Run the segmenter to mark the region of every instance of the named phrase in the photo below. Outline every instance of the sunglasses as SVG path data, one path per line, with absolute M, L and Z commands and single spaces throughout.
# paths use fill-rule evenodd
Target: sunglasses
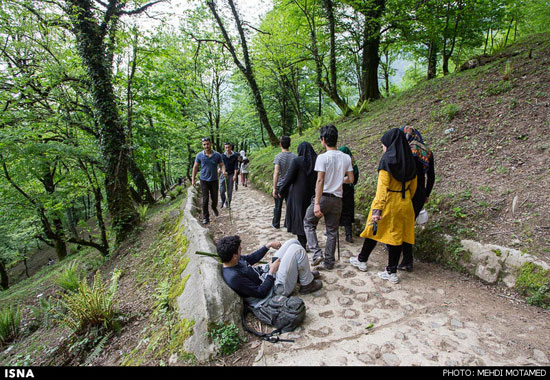
M 211 140 L 207 137 L 203 138 L 201 138 L 201 142 L 209 141 Z

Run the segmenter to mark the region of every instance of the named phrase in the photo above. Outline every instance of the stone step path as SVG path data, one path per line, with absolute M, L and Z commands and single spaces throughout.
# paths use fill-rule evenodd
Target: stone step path
M 406 366 L 546 366 L 550 364 L 550 311 L 528 305 L 523 301 L 506 294 L 503 288 L 483 285 L 480 281 L 461 274 L 445 270 L 434 264 L 415 262 L 414 273 L 399 272 L 400 281 L 397 285 L 381 279 L 376 275 L 387 264 L 387 255 L 380 244 L 369 259 L 368 272 L 361 272 L 349 264 L 349 257 L 358 253 L 364 239 L 354 236 L 354 243 L 346 243 L 341 229 L 340 247 L 341 257 L 333 271 L 322 273 L 323 289 L 303 297 L 307 307 L 307 316 L 301 328 L 282 336 L 291 339 L 296 339 L 294 343 L 261 343 L 254 365 L 337 366 L 347 365 Z M 283 228 L 277 230 L 272 227 L 273 199 L 250 186 L 234 192 L 230 223 L 228 209 L 221 209 L 220 215 L 208 226 L 214 238 L 237 233 L 243 241 L 243 254 L 248 254 L 266 242 L 273 240 L 284 241 L 294 237 Z M 317 231 L 321 246 L 325 245 L 324 226 L 321 222 Z

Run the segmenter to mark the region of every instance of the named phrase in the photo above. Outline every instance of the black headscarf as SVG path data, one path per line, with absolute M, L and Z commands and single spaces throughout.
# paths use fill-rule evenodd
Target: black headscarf
M 307 175 L 310 175 L 314 170 L 317 155 L 311 144 L 307 142 L 303 142 L 298 145 L 297 152 L 299 157 L 303 157 L 304 165 Z
M 384 170 L 390 172 L 393 178 L 402 183 L 402 197 L 405 198 L 405 183 L 415 178 L 417 174 L 416 171 L 416 163 L 405 135 L 399 128 L 393 128 L 385 133 L 381 139 L 382 144 L 386 147 L 386 151 L 381 158 L 378 170 Z

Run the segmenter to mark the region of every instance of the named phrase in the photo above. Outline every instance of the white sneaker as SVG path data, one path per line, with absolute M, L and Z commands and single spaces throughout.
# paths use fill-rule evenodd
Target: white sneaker
M 367 271 L 367 263 L 365 262 L 360 262 L 357 257 L 350 257 L 349 261 L 351 265 L 352 265 L 357 268 L 361 271 Z
M 382 271 L 384 272 L 378 272 L 378 276 L 383 279 L 386 280 L 387 280 L 393 283 L 398 283 L 399 281 L 398 277 L 396 273 L 390 273 L 386 271 Z

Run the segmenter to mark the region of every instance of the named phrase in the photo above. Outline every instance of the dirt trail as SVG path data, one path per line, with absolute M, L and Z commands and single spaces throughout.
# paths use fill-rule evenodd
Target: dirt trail
M 295 343 L 262 343 L 258 349 L 253 365 L 300 365 L 309 366 L 332 365 L 473 366 L 546 366 L 550 364 L 550 311 L 528 305 L 503 288 L 483 285 L 480 281 L 428 263 L 415 262 L 414 273 L 399 272 L 400 282 L 395 285 L 379 278 L 376 273 L 382 270 L 387 262 L 387 255 L 380 244 L 369 259 L 368 272 L 360 272 L 349 264 L 349 257 L 359 252 L 363 239 L 355 236 L 354 243 L 346 243 L 340 231 L 340 259 L 333 271 L 322 272 L 323 290 L 303 296 L 307 306 L 306 319 L 301 329 L 282 335 L 295 340 Z M 230 224 L 228 211 L 222 208 L 218 218 L 214 218 L 209 227 L 215 239 L 227 234 L 239 234 L 243 242 L 243 254 L 248 254 L 270 240 L 284 241 L 293 237 L 283 226 L 279 231 L 271 227 L 273 202 L 270 197 L 252 188 L 239 186 L 238 192 L 234 192 Z M 325 240 L 324 226 L 321 221 L 317 232 L 322 248 Z

